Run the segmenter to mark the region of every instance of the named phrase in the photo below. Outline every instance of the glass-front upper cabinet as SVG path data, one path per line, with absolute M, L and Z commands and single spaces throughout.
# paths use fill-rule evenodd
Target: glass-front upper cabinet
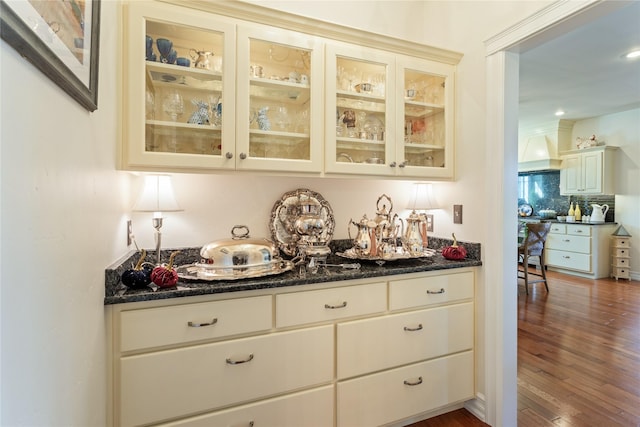
M 123 166 L 134 169 L 151 169 L 233 167 L 233 155 L 235 151 L 234 125 L 235 85 L 235 28 L 233 24 L 221 21 L 206 13 L 189 11 L 175 6 L 150 2 L 130 2 L 125 4 L 125 63 L 123 117 L 124 133 Z
M 445 64 L 399 56 L 397 63 L 397 79 L 396 92 L 398 119 L 396 131 L 396 157 L 398 164 L 398 174 L 409 176 L 421 176 L 439 178 L 453 178 L 453 112 L 454 76 L 453 67 Z
M 252 25 L 238 27 L 237 116 L 236 130 L 237 138 L 237 154 L 236 165 L 237 169 L 305 172 L 322 172 L 323 124 L 322 110 L 324 89 L 322 43 L 315 37 L 284 30 Z
M 328 45 L 326 59 L 326 80 L 327 90 L 325 114 L 326 118 L 325 132 L 326 136 L 325 167 L 327 172 L 352 174 L 395 175 L 395 136 L 392 131 L 395 118 L 394 106 L 389 95 L 393 93 L 395 78 L 394 55 L 366 48 L 337 45 Z

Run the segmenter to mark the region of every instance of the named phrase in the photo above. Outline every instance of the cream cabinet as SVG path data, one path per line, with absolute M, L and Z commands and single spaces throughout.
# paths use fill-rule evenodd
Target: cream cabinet
M 453 178 L 453 114 L 454 70 L 453 66 L 367 48 L 327 44 L 326 78 L 327 82 L 325 168 L 328 173 L 355 174 L 390 176 Z
M 273 31 L 257 24 L 241 25 L 237 21 L 177 6 L 152 2 L 126 2 L 126 40 L 123 123 L 124 127 L 123 164 L 128 169 L 215 169 L 320 172 L 322 168 L 322 151 L 323 43 L 317 38 L 285 30 Z M 169 45 L 176 54 L 168 58 L 159 50 Z
M 108 306 L 111 390 L 109 424 L 117 426 L 163 425 L 168 426 L 241 425 L 300 426 L 332 426 L 377 425 L 428 416 L 432 411 L 454 406 L 474 397 L 474 268 L 448 270 L 244 292 L 239 296 L 224 294 Z
M 241 169 L 300 172 L 320 172 L 322 168 L 322 115 L 324 81 L 323 76 L 323 41 L 318 38 L 282 29 L 275 31 L 271 28 L 254 24 L 240 24 L 238 28 L 237 63 L 237 79 L 236 168 Z
M 561 195 L 610 194 L 615 194 L 614 179 L 613 171 L 615 166 L 614 158 L 616 147 L 602 146 L 566 152 L 561 156 L 562 162 L 560 173 L 560 191 Z
M 462 55 L 405 41 L 400 41 L 326 23 L 314 27 L 309 21 L 302 31 L 296 19 L 283 14 L 261 15 L 259 6 L 229 2 L 196 3 L 163 1 L 135 2 L 123 2 L 122 140 L 120 147 L 120 167 L 131 170 L 182 171 L 228 170 L 321 175 L 357 175 L 387 177 L 454 179 L 454 106 L 455 66 Z M 262 24 L 256 22 L 254 16 L 261 16 Z
M 609 239 L 615 224 L 590 225 L 557 223 L 552 225 L 545 244 L 545 261 L 548 268 L 554 270 L 589 278 L 599 278 L 608 277 L 610 264 L 609 253 Z
M 235 25 L 205 13 L 195 15 L 187 9 L 170 5 L 162 5 L 152 2 L 126 2 L 124 6 L 125 39 L 123 61 L 122 146 L 121 153 L 123 166 L 128 169 L 190 169 L 228 167 L 230 161 L 224 153 L 235 152 L 234 118 L 235 91 Z M 195 60 L 200 56 L 193 52 L 210 52 L 208 68 L 195 66 Z M 185 66 L 177 65 L 178 57 Z M 196 117 L 191 115 L 201 113 Z

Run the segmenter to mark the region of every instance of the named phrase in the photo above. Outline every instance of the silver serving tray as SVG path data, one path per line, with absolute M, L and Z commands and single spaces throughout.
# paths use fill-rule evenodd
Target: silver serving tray
M 199 263 L 184 265 L 176 268 L 179 278 L 190 280 L 211 281 L 221 281 L 236 280 L 250 278 L 255 278 L 280 274 L 293 269 L 294 265 L 291 261 L 279 259 L 275 259 L 270 262 L 262 264 L 250 266 L 214 266 L 213 264 Z
M 421 252 L 413 255 L 405 251 L 397 251 L 392 254 L 384 256 L 363 256 L 358 254 L 353 247 L 343 252 L 337 252 L 336 255 L 348 259 L 370 261 L 384 261 L 382 262 L 390 261 L 425 258 L 431 257 L 436 254 L 436 250 L 432 249 L 425 249 Z

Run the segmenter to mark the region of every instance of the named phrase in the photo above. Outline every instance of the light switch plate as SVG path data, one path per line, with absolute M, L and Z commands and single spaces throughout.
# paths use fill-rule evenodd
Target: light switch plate
M 454 224 L 462 224 L 463 222 L 463 205 L 454 205 L 453 208 L 453 220 Z
M 433 232 L 434 230 L 434 215 L 432 214 L 426 214 L 427 226 L 427 231 L 429 232 Z
M 130 246 L 132 243 L 132 234 L 133 236 L 132 227 L 132 220 L 127 220 L 127 246 Z

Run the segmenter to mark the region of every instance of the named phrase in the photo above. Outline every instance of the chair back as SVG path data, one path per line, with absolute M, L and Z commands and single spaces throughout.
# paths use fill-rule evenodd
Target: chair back
M 526 223 L 527 231 L 526 237 L 520 247 L 522 252 L 526 251 L 530 255 L 537 256 L 541 256 L 547 236 L 551 227 L 551 223 L 546 222 L 546 223 Z

